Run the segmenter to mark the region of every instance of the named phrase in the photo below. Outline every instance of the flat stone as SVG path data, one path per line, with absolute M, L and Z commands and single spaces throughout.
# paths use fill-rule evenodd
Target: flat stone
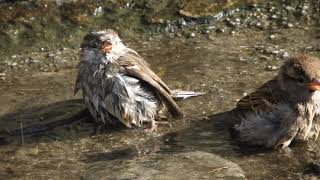
M 134 160 L 122 161 L 124 160 L 106 161 L 97 162 L 90 166 L 83 179 L 245 179 L 243 170 L 236 164 L 217 155 L 211 153 L 199 151 L 192 151 L 194 152 L 189 152 L 174 154 L 159 154 L 154 156 L 150 156 Z

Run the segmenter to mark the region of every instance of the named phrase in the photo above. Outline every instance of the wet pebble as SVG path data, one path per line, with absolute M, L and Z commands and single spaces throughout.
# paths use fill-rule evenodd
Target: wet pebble
M 103 14 L 104 12 L 102 6 L 98 6 L 100 7 L 97 7 L 94 11 L 93 15 L 95 16 L 99 16 Z
M 243 61 L 242 62 L 246 61 L 246 59 L 242 57 L 239 57 L 239 61 Z
M 262 30 L 266 29 L 269 23 L 265 21 L 263 22 L 257 22 L 255 26 L 257 26 L 255 27 Z
M 193 33 L 189 33 L 188 32 L 187 37 L 192 38 L 196 37 L 195 33 L 191 32 Z
M 204 29 L 208 30 L 215 30 L 217 28 L 214 26 L 209 26 Z
M 274 14 L 269 18 L 274 20 L 278 19 L 278 15 Z
M 226 20 L 228 26 L 233 27 L 235 27 L 239 25 L 240 23 L 239 24 L 240 21 L 238 18 L 239 21 L 235 21 L 231 20 L 228 18 Z
M 274 38 L 275 40 L 275 35 L 273 34 L 272 33 L 269 37 L 269 39 L 273 40 Z
M 279 69 L 280 68 L 276 66 L 272 66 L 270 65 L 266 67 L 266 70 L 269 71 L 275 71 Z
M 283 26 L 287 28 L 292 28 L 294 25 L 291 23 L 289 23 L 285 21 L 281 23 L 283 24 Z
M 210 34 L 210 30 L 204 30 L 200 32 L 203 34 Z
M 289 11 L 287 12 L 293 11 L 296 9 L 291 6 L 287 6 L 286 5 L 285 10 Z
M 179 32 L 178 32 L 174 34 L 178 37 L 182 37 L 182 34 Z
M 47 57 L 51 58 L 55 57 L 55 54 L 51 53 L 49 53 L 48 52 Z
M 40 60 L 32 59 L 29 61 L 32 63 L 40 63 Z
M 164 154 L 158 154 L 151 156 L 146 156 L 138 161 L 130 160 L 121 160 L 126 162 L 121 164 L 117 161 L 98 161 L 91 164 L 86 170 L 85 175 L 85 179 L 103 179 L 108 173 L 108 178 L 113 179 L 246 179 L 243 171 L 238 165 L 233 162 L 223 158 L 220 156 L 215 154 L 199 151 L 192 151 L 190 152 L 171 154 L 170 157 Z
M 218 33 L 224 33 L 225 31 L 225 29 L 221 28 L 217 28 L 216 31 Z
M 283 60 L 284 59 L 288 59 L 289 57 L 289 56 L 288 52 L 284 52 L 282 55 Z
M 178 22 L 177 22 L 179 27 L 187 26 L 187 21 L 186 23 L 185 19 L 179 19 Z

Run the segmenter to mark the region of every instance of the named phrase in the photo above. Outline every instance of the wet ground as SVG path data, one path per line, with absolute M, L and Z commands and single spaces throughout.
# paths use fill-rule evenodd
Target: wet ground
M 176 26 L 158 26 L 163 32 L 154 32 L 141 36 L 141 39 L 131 38 L 124 33 L 123 40 L 128 46 L 138 51 L 150 64 L 153 70 L 173 89 L 193 90 L 207 92 L 206 95 L 178 102 L 187 116 L 179 120 L 168 119 L 170 126 L 161 125 L 156 133 L 145 134 L 142 129 L 110 128 L 102 128 L 93 122 L 82 103 L 80 94 L 72 95 L 78 59 L 78 48 L 70 45 L 57 48 L 31 49 L 21 53 L 15 52 L 7 54 L 1 58 L 0 90 L 0 156 L 0 179 L 158 179 L 216 179 L 221 178 L 246 179 L 305 179 L 316 178 L 316 174 L 306 174 L 306 166 L 319 158 L 320 146 L 319 142 L 297 143 L 284 150 L 264 150 L 240 146 L 231 138 L 228 128 L 234 117 L 231 111 L 237 100 L 275 75 L 278 69 L 288 56 L 304 52 L 320 57 L 320 26 L 309 17 L 308 22 L 304 19 L 290 18 L 284 23 L 272 18 L 273 12 L 262 8 L 258 12 L 266 10 L 266 18 L 253 17 L 255 24 L 246 26 L 243 14 L 256 12 L 257 6 L 233 16 L 203 25 L 195 21 L 183 28 Z

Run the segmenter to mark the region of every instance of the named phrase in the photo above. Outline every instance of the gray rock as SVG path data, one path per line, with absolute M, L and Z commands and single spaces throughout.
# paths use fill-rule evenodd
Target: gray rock
M 124 160 L 104 161 L 96 162 L 89 167 L 85 174 L 84 179 L 141 179 L 145 180 L 152 179 L 183 179 L 187 180 L 196 179 L 245 179 L 243 170 L 236 164 L 217 155 L 210 153 L 199 151 L 195 151 L 193 152 L 189 152 L 174 154 L 165 154 L 145 157 L 132 160 L 122 161 Z

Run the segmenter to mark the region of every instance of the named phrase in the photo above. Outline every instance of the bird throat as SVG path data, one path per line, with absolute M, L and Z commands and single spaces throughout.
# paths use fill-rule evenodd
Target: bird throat
M 104 54 L 110 53 L 112 49 L 113 48 L 111 43 L 108 42 L 104 42 L 101 47 L 101 52 Z

